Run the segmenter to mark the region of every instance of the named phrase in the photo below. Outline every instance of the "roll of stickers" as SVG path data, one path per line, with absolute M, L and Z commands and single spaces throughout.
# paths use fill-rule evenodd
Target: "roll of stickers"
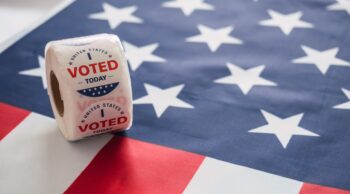
M 129 72 L 123 48 L 119 39 L 116 35 L 106 34 L 97 35 L 68 39 L 49 42 L 46 46 L 45 51 L 46 76 L 48 85 L 48 93 L 51 105 L 60 130 L 66 139 L 73 141 L 89 136 L 109 132 L 120 131 L 129 129 L 132 124 L 132 92 Z

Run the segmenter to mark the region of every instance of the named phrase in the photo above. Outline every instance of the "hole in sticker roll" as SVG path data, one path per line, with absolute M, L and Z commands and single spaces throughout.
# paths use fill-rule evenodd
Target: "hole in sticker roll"
M 52 93 L 54 101 L 55 106 L 57 111 L 62 118 L 64 114 L 64 105 L 63 100 L 62 100 L 60 91 L 59 87 L 59 83 L 57 78 L 54 72 L 52 70 L 50 73 L 50 80 Z

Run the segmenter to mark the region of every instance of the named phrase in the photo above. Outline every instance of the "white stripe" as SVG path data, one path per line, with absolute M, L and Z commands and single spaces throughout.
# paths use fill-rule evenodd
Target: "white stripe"
M 85 168 L 102 147 L 111 139 L 112 135 L 108 134 L 87 139 L 75 143 L 67 142 L 60 133 L 55 120 L 51 118 L 34 113 L 32 113 L 23 121 L 0 142 L 0 193 L 8 194 L 27 193 L 43 194 L 60 193 L 64 192 L 77 177 Z
M 298 194 L 302 186 L 302 182 L 267 173 L 265 172 L 237 165 L 206 157 L 187 187 L 184 192 L 186 194 L 258 194 Z
M 12 23 L 7 22 L 5 26 L 2 25 L 2 30 L 0 40 L 0 54 L 16 42 L 36 28 L 41 25 L 61 11 L 76 0 L 63 0 L 54 7 L 54 8 L 49 11 L 47 11 L 41 18 L 36 7 L 34 7 L 32 11 L 25 6 L 23 7 L 17 6 L 18 10 L 12 5 L 7 7 L 3 5 L 0 6 L 1 13 L 0 16 L 7 21 L 9 17 L 11 22 Z M 12 28 L 9 29 L 10 33 L 4 34 L 7 28 Z M 5 17 L 6 12 L 12 12 L 14 13 L 9 13 L 7 17 Z M 32 23 L 29 26 L 28 23 Z M 15 25 L 9 25 L 10 24 L 14 24 Z M 27 13 L 27 17 L 25 16 Z

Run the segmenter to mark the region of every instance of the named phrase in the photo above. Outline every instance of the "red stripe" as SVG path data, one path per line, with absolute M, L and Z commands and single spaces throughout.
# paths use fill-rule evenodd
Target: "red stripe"
M 0 141 L 8 134 L 22 121 L 30 114 L 30 112 L 23 109 L 22 109 L 12 106 L 2 103 L 0 103 Z
M 299 194 L 350 194 L 350 191 L 343 190 L 339 189 L 332 188 L 318 185 L 306 183 L 304 183 Z
M 65 192 L 66 194 L 85 193 L 97 193 L 101 194 L 108 193 L 140 193 L 161 194 L 182 193 L 203 160 L 204 156 L 199 155 L 183 151 L 143 142 L 129 138 L 114 137 L 96 156 L 88 166 Z

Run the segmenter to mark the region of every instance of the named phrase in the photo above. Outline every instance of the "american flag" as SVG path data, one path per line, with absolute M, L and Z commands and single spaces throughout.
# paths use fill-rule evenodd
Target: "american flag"
M 350 0 L 189 0 L 111 1 L 80 0 L 68 3 L 64 9 L 57 9 L 51 18 L 0 53 L 0 194 L 21 193 L 162 193 L 276 194 L 350 194 L 350 4 Z M 104 134 L 73 143 L 66 141 L 60 133 L 54 119 L 47 94 L 44 67 L 44 48 L 47 41 L 106 32 L 116 34 L 122 39 L 131 72 L 134 101 L 134 124 L 130 130 L 121 134 Z

